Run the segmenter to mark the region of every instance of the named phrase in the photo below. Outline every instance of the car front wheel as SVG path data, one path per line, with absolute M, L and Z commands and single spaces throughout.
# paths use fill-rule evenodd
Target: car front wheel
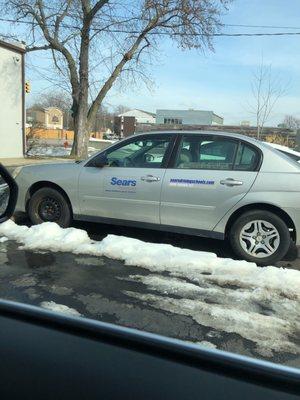
M 229 237 L 231 245 L 236 255 L 240 258 L 262 265 L 270 265 L 282 259 L 286 254 L 290 246 L 291 240 L 288 228 L 284 221 L 274 213 L 268 211 L 258 210 L 252 210 L 241 215 L 233 224 L 230 231 Z
M 65 197 L 57 190 L 53 188 L 49 187 L 45 187 L 36 191 L 32 196 L 29 201 L 28 208 L 28 214 L 30 219 L 33 224 L 39 224 L 43 222 L 54 222 L 63 227 L 68 227 L 71 222 L 71 212 L 70 207 Z

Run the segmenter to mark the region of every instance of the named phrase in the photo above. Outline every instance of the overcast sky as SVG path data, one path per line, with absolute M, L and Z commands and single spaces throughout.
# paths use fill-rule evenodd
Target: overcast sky
M 133 90 L 130 86 L 123 93 L 113 88 L 106 100 L 107 104 L 112 105 L 122 104 L 134 108 L 144 109 L 153 112 L 158 108 L 181 109 L 195 108 L 193 109 L 211 110 L 224 117 L 226 124 L 238 124 L 243 120 L 255 121 L 249 106 L 251 99 L 251 79 L 253 72 L 261 62 L 262 55 L 266 64 L 272 64 L 273 73 L 289 86 L 287 93 L 278 101 L 273 114 L 266 125 L 276 125 L 283 120 L 285 114 L 292 114 L 300 118 L 300 36 L 266 37 L 223 37 L 215 39 L 215 52 L 203 54 L 196 51 L 181 51 L 170 41 L 164 41 L 160 47 L 161 57 L 159 64 L 153 66 L 150 71 L 155 84 L 151 92 L 143 86 Z M 227 24 L 271 25 L 286 27 L 298 27 L 300 33 L 300 0 L 235 0 L 223 20 Z M 29 103 L 36 95 L 49 87 L 49 83 L 45 81 L 29 68 L 26 75 L 31 79 L 32 92 L 28 98 Z M 248 28 L 226 26 L 223 31 L 236 33 L 241 32 L 297 32 L 295 29 Z M 40 55 L 36 53 L 30 55 L 30 62 L 39 65 Z M 47 61 L 43 61 L 43 67 L 47 66 Z

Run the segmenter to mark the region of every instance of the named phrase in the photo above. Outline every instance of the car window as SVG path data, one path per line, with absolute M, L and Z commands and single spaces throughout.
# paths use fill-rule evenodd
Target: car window
M 278 149 L 278 151 L 279 151 L 283 154 L 292 159 L 298 162 L 300 161 L 300 157 L 298 155 L 291 153 Z
M 175 165 L 175 168 L 192 169 L 212 169 L 229 170 L 233 168 L 234 159 L 237 147 L 237 142 L 233 140 L 224 138 L 216 138 L 208 139 L 202 136 L 185 136 L 182 141 L 179 149 Z
M 257 166 L 259 159 L 259 152 L 252 147 L 244 143 L 241 143 L 237 152 L 234 168 L 235 170 L 254 171 Z
M 136 140 L 126 144 L 123 146 L 116 149 L 112 149 L 106 152 L 109 167 L 154 168 L 160 168 L 162 164 L 171 140 L 171 136 L 160 138 L 148 138 Z

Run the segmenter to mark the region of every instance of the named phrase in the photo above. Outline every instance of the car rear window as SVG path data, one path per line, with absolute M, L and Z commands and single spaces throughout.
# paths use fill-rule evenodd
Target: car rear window
M 259 154 L 257 150 L 252 146 L 248 145 L 245 143 L 241 143 L 238 150 L 235 162 L 234 169 L 236 170 L 251 171 L 255 170 L 258 164 L 259 158 Z
M 233 168 L 234 159 L 236 151 L 239 142 L 225 138 L 208 138 L 201 136 L 190 136 L 186 135 L 183 139 L 180 146 L 175 166 L 175 168 L 186 169 L 200 169 L 223 170 L 229 170 Z
M 283 154 L 287 156 L 295 161 L 298 161 L 296 162 L 300 161 L 300 157 L 297 155 L 287 152 L 281 150 L 277 150 L 279 151 Z

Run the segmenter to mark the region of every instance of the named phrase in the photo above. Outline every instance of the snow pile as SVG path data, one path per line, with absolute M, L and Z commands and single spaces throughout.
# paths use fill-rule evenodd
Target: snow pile
M 57 224 L 48 222 L 43 224 L 30 227 L 17 225 L 11 220 L 9 220 L 0 225 L 0 235 L 5 236 L 10 239 L 15 240 L 24 244 L 24 248 L 34 250 L 46 250 L 57 251 L 76 252 L 76 249 L 80 249 L 82 245 L 85 245 L 91 242 L 86 231 L 73 228 L 64 229 L 60 228 Z
M 236 285 L 243 288 L 264 288 L 293 299 L 300 299 L 300 272 L 295 270 L 272 267 L 259 268 L 253 263 L 217 257 L 214 253 L 184 249 L 165 244 L 149 243 L 136 239 L 121 236 L 109 235 L 100 242 L 91 240 L 86 231 L 74 228 L 63 229 L 54 223 L 48 222 L 30 227 L 17 225 L 13 221 L 9 220 L 0 225 L 0 236 L 23 243 L 24 248 L 34 250 L 46 250 L 72 252 L 76 254 L 87 254 L 97 256 L 103 256 L 124 261 L 126 265 L 140 266 L 148 269 L 152 272 L 168 272 L 177 277 L 188 275 L 189 279 L 195 282 L 201 282 L 204 278 L 211 283 L 222 285 Z
M 28 151 L 27 155 L 32 156 L 36 156 L 55 157 L 65 157 L 70 155 L 71 148 L 65 148 L 62 146 L 36 146 L 32 148 Z
M 102 139 L 90 137 L 89 142 L 94 142 L 105 143 L 112 144 L 118 140 L 114 139 Z
M 36 146 L 32 148 L 27 152 L 28 157 L 29 156 L 40 157 L 69 157 L 71 152 L 71 147 L 66 148 L 62 146 Z M 89 156 L 98 151 L 95 147 L 88 147 L 88 154 Z
M 216 345 L 208 341 L 204 341 L 200 342 L 191 342 L 191 343 L 200 345 L 206 347 L 213 349 L 216 349 L 217 347 Z
M 92 146 L 88 147 L 88 156 L 90 156 L 95 153 L 99 151 L 99 150 L 94 147 L 90 147 Z
M 153 307 L 172 313 L 191 317 L 198 323 L 222 332 L 235 333 L 253 342 L 260 354 L 270 356 L 273 351 L 294 353 L 300 354 L 300 348 L 297 342 L 300 335 L 300 272 L 295 270 L 272 267 L 259 268 L 253 263 L 221 258 L 212 253 L 178 248 L 170 245 L 149 243 L 126 237 L 111 235 L 99 242 L 91 240 L 86 231 L 73 228 L 62 229 L 52 222 L 30 227 L 16 225 L 13 221 L 7 221 L 0 225 L 0 235 L 21 242 L 24 248 L 34 250 L 68 251 L 73 253 L 107 257 L 124 261 L 126 265 L 140 266 L 150 271 L 149 275 L 134 275 L 128 279 L 140 282 L 148 288 L 147 293 L 126 292 L 127 295 L 145 302 Z
M 81 316 L 81 314 L 76 310 L 65 305 L 54 303 L 56 302 L 51 301 L 47 302 L 48 301 L 45 301 L 40 304 L 41 307 L 51 311 L 66 314 L 72 316 Z

